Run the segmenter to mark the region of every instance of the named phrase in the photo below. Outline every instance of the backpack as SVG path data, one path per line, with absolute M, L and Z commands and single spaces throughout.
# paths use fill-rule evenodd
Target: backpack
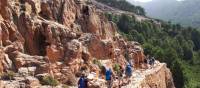
M 105 73 L 106 79 L 107 80 L 111 80 L 111 76 L 112 74 L 111 69 L 106 69 L 106 75 Z
M 155 58 L 153 56 L 150 60 L 150 65 L 153 65 L 155 62 Z
M 130 64 L 129 63 L 126 67 L 126 75 L 127 75 L 131 76 L 132 72 L 132 68 Z
M 155 62 L 155 58 L 152 59 L 153 65 Z
M 132 68 L 132 65 L 135 63 L 133 61 L 135 60 L 129 60 L 128 64 L 129 62 L 128 66 L 129 64 Z
M 77 88 L 86 88 L 87 83 L 86 85 L 86 79 L 83 77 L 82 76 L 79 80 L 79 87 Z

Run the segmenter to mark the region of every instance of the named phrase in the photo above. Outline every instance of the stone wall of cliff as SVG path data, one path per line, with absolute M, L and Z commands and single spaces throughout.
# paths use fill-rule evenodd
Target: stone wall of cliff
M 153 87 L 162 88 L 175 88 L 174 85 L 173 81 L 172 74 L 168 68 L 167 69 L 166 64 L 161 64 L 160 66 L 160 70 L 159 67 L 155 69 L 154 68 L 154 72 L 151 72 L 146 76 L 144 85 L 142 86 L 149 86 L 146 88 L 155 88 Z
M 169 69 L 167 68 L 165 63 L 162 63 L 156 62 L 156 64 L 151 68 L 144 70 L 145 69 L 141 70 L 138 70 L 134 71 L 133 76 L 131 79 L 131 83 L 123 87 L 124 88 L 175 88 L 174 85 L 172 75 Z
M 83 66 L 86 68 L 88 72 L 92 71 L 94 63 L 92 62 L 95 60 L 107 60 L 111 62 L 111 67 L 113 63 L 118 63 L 124 68 L 126 61 L 124 57 L 126 53 L 130 58 L 137 58 L 138 62 L 143 61 L 144 59 L 143 49 L 141 47 L 137 42 L 131 41 L 126 41 L 117 31 L 115 24 L 107 20 L 103 12 L 96 9 L 90 1 L 86 0 L 0 0 L 0 73 L 7 73 L 12 70 L 16 75 L 11 83 L 1 80 L 0 84 L 0 88 L 3 87 L 9 88 L 10 85 L 20 87 L 20 84 L 23 84 L 27 87 L 31 87 L 42 86 L 39 82 L 40 76 L 49 75 L 53 76 L 56 79 L 62 84 L 72 85 L 76 85 L 78 75 Z M 96 68 L 96 70 L 100 70 L 100 68 Z M 139 52 L 135 52 L 136 49 Z

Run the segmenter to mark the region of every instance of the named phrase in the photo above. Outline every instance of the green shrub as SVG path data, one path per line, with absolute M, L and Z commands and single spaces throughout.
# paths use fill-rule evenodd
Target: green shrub
M 101 63 L 99 60 L 94 59 L 93 62 L 93 64 L 99 65 L 98 66 L 100 69 L 101 74 L 105 74 L 106 69 Z
M 45 85 L 56 86 L 59 84 L 59 81 L 55 79 L 51 76 L 46 76 L 42 78 L 41 83 L 41 84 Z
M 1 79 L 6 80 L 13 80 L 15 75 L 16 74 L 12 71 L 9 71 L 6 73 L 1 74 Z
M 118 74 L 120 70 L 120 65 L 116 63 L 115 65 L 114 63 L 113 70 L 116 71 Z
M 93 64 L 99 65 L 98 66 L 101 70 L 103 66 L 99 60 L 94 59 L 93 62 Z

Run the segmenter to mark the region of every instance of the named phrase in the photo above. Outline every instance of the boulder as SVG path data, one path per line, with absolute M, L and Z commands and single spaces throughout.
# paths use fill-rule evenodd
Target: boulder
M 18 69 L 18 73 L 22 76 L 26 76 L 33 75 L 36 73 L 36 67 L 21 67 Z
M 21 67 L 36 67 L 41 69 L 43 65 L 47 64 L 44 68 L 46 68 L 47 70 L 48 64 L 47 62 L 43 56 L 32 56 L 25 54 L 24 54 L 20 52 L 15 52 L 15 54 L 13 58 L 14 63 L 13 61 L 14 65 L 15 63 L 15 68 L 18 69 Z
M 111 40 L 99 40 L 95 38 L 96 39 L 91 39 L 88 45 L 88 50 L 91 54 L 93 57 L 100 59 L 113 59 L 114 57 L 114 46 Z
M 13 70 L 13 62 L 9 59 L 8 54 L 4 54 L 4 60 L 2 62 L 4 69 L 9 70 Z
M 3 48 L 0 47 L 0 73 L 4 72 L 2 71 L 13 70 L 13 63 L 9 57 L 8 54 L 5 53 L 3 49 Z
M 30 88 L 36 88 L 41 86 L 40 81 L 36 78 L 32 76 L 29 76 L 25 78 L 25 82 L 27 86 L 25 87 Z
M 80 62 L 79 58 L 80 59 L 81 59 L 82 51 L 82 43 L 75 39 L 71 41 L 67 44 L 67 51 L 65 52 L 65 56 L 68 56 L 66 57 L 65 57 L 68 64 L 76 64 Z
M 46 48 L 47 55 L 49 58 L 50 62 L 55 62 L 60 60 L 62 60 L 60 59 L 64 57 L 62 51 L 63 50 L 58 50 L 56 46 L 55 45 L 51 45 Z
M 40 8 L 41 6 L 41 10 L 40 15 L 41 16 L 46 19 L 50 20 L 54 19 L 52 18 L 53 16 L 50 5 L 49 4 L 50 1 L 44 0 L 42 0 L 41 4 Z
M 99 79 L 95 80 L 90 80 L 88 84 L 89 87 L 87 88 L 106 88 L 106 81 L 102 79 Z
M 63 67 L 61 70 L 62 75 L 63 74 L 60 79 L 61 82 L 65 84 L 67 84 L 73 86 L 77 85 L 77 80 L 74 73 L 70 68 L 71 67 Z
M 1 4 L 0 5 L 0 14 L 2 15 L 3 19 L 10 21 L 11 21 L 11 12 L 9 8 L 9 1 L 7 0 L 0 0 Z
M 6 81 L 0 80 L 0 87 L 3 88 L 25 88 L 26 86 L 26 84 L 22 82 L 16 81 L 18 80 L 10 81 Z

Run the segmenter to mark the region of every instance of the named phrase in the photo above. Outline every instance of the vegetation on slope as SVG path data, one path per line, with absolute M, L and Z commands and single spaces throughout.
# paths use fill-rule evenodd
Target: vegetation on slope
M 200 0 L 186 0 L 179 2 L 181 1 L 173 0 L 153 0 L 153 1 L 145 3 L 141 3 L 141 4 L 145 9 L 145 10 L 147 13 L 147 15 L 152 17 L 161 19 L 169 21 L 167 20 L 169 20 L 173 22 L 174 23 L 179 23 L 185 26 L 187 26 L 200 27 L 200 4 L 199 6 Z
M 136 15 L 141 15 L 145 16 L 145 11 L 142 7 L 133 5 L 129 3 L 125 0 L 95 0 L 97 1 L 105 4 L 112 7 L 122 10 L 132 12 L 138 14 Z
M 132 40 L 140 42 L 143 46 L 145 51 L 145 54 L 149 54 L 154 56 L 162 62 L 166 62 L 168 66 L 171 70 L 173 74 L 174 81 L 177 88 L 199 88 L 200 86 L 200 67 L 200 37 L 200 33 L 199 31 L 195 29 L 190 27 L 186 28 L 178 24 L 171 24 L 170 22 L 166 22 L 160 21 L 156 22 L 152 20 L 139 22 L 137 21 L 136 20 L 134 16 L 123 15 L 119 16 L 110 14 L 107 13 L 106 15 L 110 21 L 112 21 L 116 23 L 118 27 L 120 32 L 129 40 Z
M 191 27 L 183 27 L 179 24 L 173 24 L 170 22 L 166 22 L 159 20 L 156 21 L 152 20 L 148 20 L 140 22 L 136 21 L 136 18 L 133 16 L 123 15 L 119 15 L 121 16 L 109 14 L 107 13 L 106 15 L 110 21 L 112 21 L 116 23 L 122 35 L 124 35 L 128 40 L 132 40 L 140 42 L 143 46 L 145 51 L 145 54 L 149 54 L 154 56 L 162 62 L 163 62 L 167 63 L 173 74 L 174 81 L 177 88 L 199 88 L 200 80 L 200 48 L 200 33 L 198 30 Z M 124 0 L 98 0 L 96 1 L 102 2 L 110 6 L 121 9 L 122 10 L 133 12 L 137 14 L 138 14 L 136 10 L 133 10 L 135 6 L 131 7 L 130 8 L 129 5 L 125 4 L 121 4 L 121 2 L 123 2 L 128 3 Z M 123 8 L 128 6 L 128 10 Z M 143 15 L 145 15 L 145 13 L 144 9 L 142 9 L 144 13 Z M 134 11 L 129 11 L 132 10 Z

